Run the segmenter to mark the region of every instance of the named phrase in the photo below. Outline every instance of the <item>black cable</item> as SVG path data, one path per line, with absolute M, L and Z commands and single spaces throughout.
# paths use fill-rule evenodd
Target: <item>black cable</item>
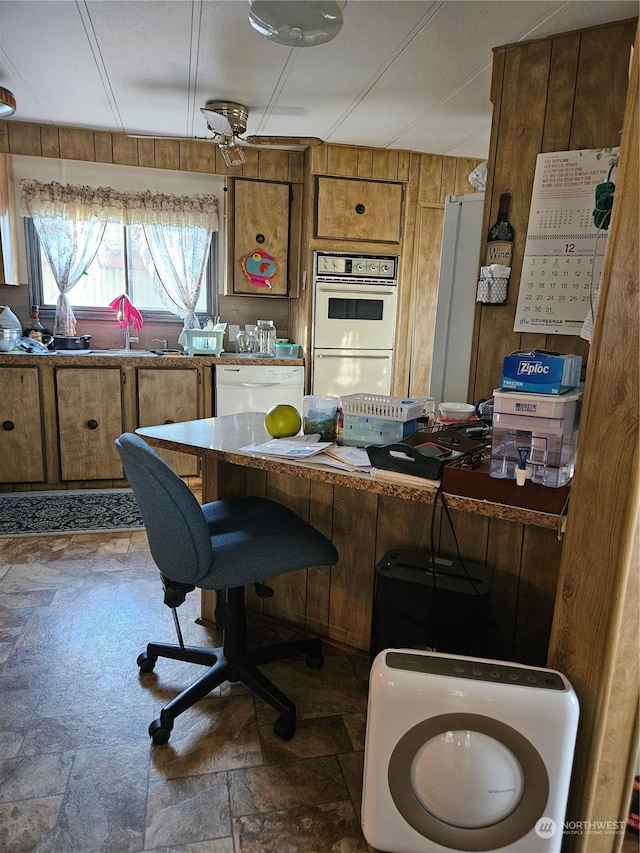
M 428 642 L 431 649 L 436 650 L 435 641 L 435 610 L 437 594 L 437 584 L 435 554 L 435 524 L 436 510 L 439 496 L 442 492 L 442 483 L 439 483 L 437 489 L 432 508 L 432 514 L 430 528 L 430 558 L 432 578 L 432 594 L 429 609 L 428 619 L 429 633 Z
M 492 616 L 484 596 L 482 596 L 462 557 L 455 528 L 444 493 L 440 487 L 437 491 L 435 501 L 439 498 L 448 521 L 453 537 L 459 562 L 465 574 L 476 594 L 479 597 L 489 624 L 492 627 L 497 627 L 497 623 Z

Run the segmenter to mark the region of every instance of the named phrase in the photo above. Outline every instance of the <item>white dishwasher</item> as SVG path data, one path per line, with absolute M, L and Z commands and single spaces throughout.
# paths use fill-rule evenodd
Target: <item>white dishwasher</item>
M 294 405 L 302 417 L 304 389 L 304 366 L 263 365 L 216 364 L 215 369 L 215 416 L 236 414 L 244 412 L 266 412 L 273 406 L 280 404 Z

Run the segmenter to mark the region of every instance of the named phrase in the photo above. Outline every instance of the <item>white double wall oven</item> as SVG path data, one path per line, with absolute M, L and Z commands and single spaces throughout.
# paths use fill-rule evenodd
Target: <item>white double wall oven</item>
M 390 394 L 391 389 L 396 320 L 398 256 L 388 255 L 358 255 L 346 253 L 314 252 L 313 298 L 312 394 L 342 396 L 355 393 Z

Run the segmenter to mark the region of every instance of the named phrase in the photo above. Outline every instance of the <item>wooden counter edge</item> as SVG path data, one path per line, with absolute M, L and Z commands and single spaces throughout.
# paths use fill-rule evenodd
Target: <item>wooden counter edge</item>
M 206 452 L 199 446 L 141 435 L 150 444 L 157 447 L 195 455 L 212 460 L 220 461 L 244 467 L 286 474 L 325 482 L 330 484 L 423 503 L 433 503 L 438 487 L 425 480 L 423 484 L 410 485 L 375 479 L 366 473 L 347 472 L 298 462 L 215 449 Z M 446 503 L 451 509 L 559 531 L 562 516 L 484 500 L 445 493 Z

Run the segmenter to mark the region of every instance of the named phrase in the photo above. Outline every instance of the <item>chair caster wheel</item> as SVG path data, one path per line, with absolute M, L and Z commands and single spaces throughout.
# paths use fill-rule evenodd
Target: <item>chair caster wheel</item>
M 321 669 L 323 665 L 324 661 L 324 657 L 322 653 L 316 654 L 312 653 L 308 654 L 306 658 L 306 663 L 307 667 L 314 669 Z
M 149 673 L 153 671 L 157 660 L 157 658 L 148 656 L 146 653 L 141 653 L 137 659 L 137 664 L 139 668 L 142 673 Z
M 306 662 L 307 667 L 315 669 L 321 669 L 324 663 L 324 659 L 322 641 L 318 638 L 316 638 L 311 645 L 311 650 L 307 653 Z
M 296 721 L 280 716 L 276 720 L 273 726 L 273 732 L 278 736 L 285 741 L 289 741 L 294 736 L 296 729 Z
M 156 719 L 150 725 L 148 731 L 154 745 L 163 745 L 168 742 L 171 734 L 171 729 L 163 725 L 161 719 Z

